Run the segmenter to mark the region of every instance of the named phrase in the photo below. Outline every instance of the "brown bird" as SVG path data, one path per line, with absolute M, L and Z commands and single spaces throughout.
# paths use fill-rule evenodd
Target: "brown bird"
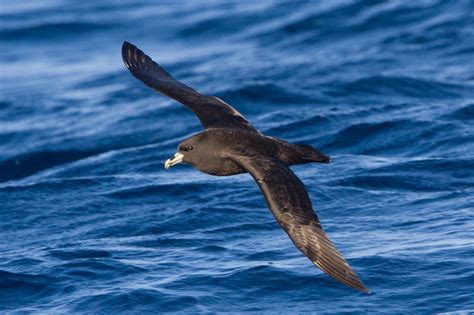
M 269 208 L 280 225 L 288 235 L 296 247 L 318 267 L 333 278 L 348 286 L 363 292 L 369 292 L 343 257 L 326 235 L 314 211 L 310 200 L 303 184 L 297 176 L 290 170 L 289 166 L 314 162 L 329 163 L 330 158 L 317 149 L 309 145 L 292 144 L 276 138 L 265 136 L 257 130 L 234 108 L 217 97 L 204 95 L 176 80 L 166 71 L 134 45 L 124 41 L 122 48 L 122 57 L 125 64 L 132 74 L 148 86 L 163 94 L 180 102 L 195 113 L 205 130 L 190 137 L 179 144 L 177 153 L 165 162 L 166 169 L 179 163 L 188 163 L 204 173 L 219 176 L 226 176 L 248 172 L 255 180 L 263 193 Z

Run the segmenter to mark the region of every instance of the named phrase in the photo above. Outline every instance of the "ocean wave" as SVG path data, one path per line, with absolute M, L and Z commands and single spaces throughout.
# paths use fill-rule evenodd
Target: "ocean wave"
M 143 2 L 71 1 L 46 0 L 39 3 L 2 3 L 0 39 L 0 110 L 0 280 L 0 312 L 73 313 L 240 312 L 352 313 L 385 311 L 389 313 L 434 313 L 473 309 L 472 230 L 474 149 L 472 121 L 474 117 L 472 15 L 472 1 L 372 2 L 195 2 L 151 3 Z M 224 178 L 207 176 L 183 164 L 165 172 L 163 162 L 175 153 L 178 143 L 203 128 L 193 113 L 173 100 L 163 97 L 134 79 L 123 65 L 119 50 L 124 39 L 139 45 L 176 77 L 204 94 L 216 95 L 234 106 L 265 134 L 318 147 L 332 158 L 331 164 L 309 164 L 291 167 L 304 184 L 326 232 L 373 294 L 364 296 L 333 281 L 300 253 L 275 220 L 254 180 L 247 174 Z
M 104 23 L 90 22 L 71 22 L 43 23 L 39 25 L 33 25 L 26 27 L 18 27 L 0 30 L 0 38 L 4 40 L 18 41 L 21 40 L 32 40 L 41 41 L 46 38 L 66 39 L 71 36 L 89 35 L 92 32 L 101 32 L 110 29 L 114 26 L 112 25 Z
M 42 151 L 44 152 L 31 153 L 26 155 L 18 156 L 8 160 L 0 162 L 0 182 L 15 179 L 17 179 L 28 176 L 42 170 L 58 165 L 74 161 L 100 153 L 97 151 L 61 151 L 52 152 Z
M 416 97 L 417 99 L 428 98 L 434 99 L 460 97 L 466 91 L 465 87 L 461 85 L 439 82 L 431 80 L 427 81 L 419 78 L 399 77 L 375 76 L 373 77 L 365 78 L 354 80 L 348 83 L 337 84 L 328 94 L 332 96 L 351 95 L 358 95 L 373 96 L 382 94 L 386 97 L 395 96 Z

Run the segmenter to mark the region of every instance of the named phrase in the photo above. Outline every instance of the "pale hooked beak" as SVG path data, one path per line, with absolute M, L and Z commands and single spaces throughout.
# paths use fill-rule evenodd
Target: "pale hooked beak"
M 183 161 L 184 155 L 180 153 L 176 153 L 173 159 L 167 159 L 164 165 L 165 169 L 168 169 L 174 165 L 177 164 L 181 163 Z

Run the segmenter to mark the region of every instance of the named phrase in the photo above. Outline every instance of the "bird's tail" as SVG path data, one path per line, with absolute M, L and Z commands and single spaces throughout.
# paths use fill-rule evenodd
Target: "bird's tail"
M 330 157 L 326 155 L 318 149 L 306 144 L 299 144 L 298 147 L 301 152 L 301 155 L 303 160 L 308 162 L 329 163 L 330 161 Z

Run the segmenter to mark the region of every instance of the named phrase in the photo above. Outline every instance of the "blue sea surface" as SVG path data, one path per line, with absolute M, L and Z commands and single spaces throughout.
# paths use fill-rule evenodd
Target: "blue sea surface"
M 255 2 L 187 1 L 165 2 L 133 1 L 0 1 L 0 313 L 115 313 L 210 312 L 417 313 L 474 312 L 474 1 L 365 1 Z M 203 129 L 195 115 L 184 107 L 144 86 L 123 66 L 120 51 L 124 39 L 138 45 L 178 79 L 204 93 L 218 96 L 234 106 L 265 134 L 318 147 L 332 158 L 332 164 L 308 164 L 291 168 L 304 182 L 324 229 L 373 294 L 365 295 L 342 285 L 320 271 L 297 250 L 270 213 L 259 189 L 249 174 L 227 177 L 212 177 L 183 164 L 164 171 L 163 162 L 175 153 L 178 142 Z

